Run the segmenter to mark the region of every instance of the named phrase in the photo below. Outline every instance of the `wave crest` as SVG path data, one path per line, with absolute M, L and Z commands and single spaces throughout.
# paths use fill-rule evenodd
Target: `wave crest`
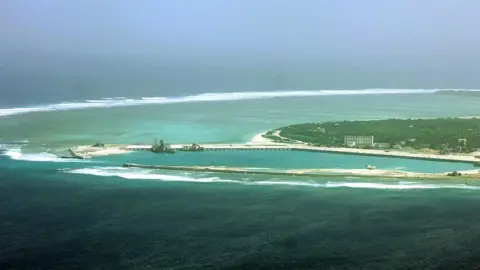
M 89 162 L 88 160 L 68 159 L 61 158 L 53 154 L 45 152 L 39 153 L 30 153 L 26 154 L 22 152 L 21 148 L 5 148 L 7 149 L 3 149 L 3 151 L 2 155 L 10 157 L 12 160 L 16 160 L 36 162 L 83 162 Z
M 93 168 L 71 169 L 61 169 L 62 172 L 76 174 L 83 174 L 108 177 L 118 177 L 128 179 L 135 179 L 156 180 L 174 182 L 220 183 L 231 183 L 248 185 L 271 186 L 294 186 L 318 188 L 352 188 L 371 189 L 394 190 L 434 189 L 459 189 L 480 190 L 480 186 L 467 185 L 463 184 L 434 184 L 428 183 L 403 181 L 397 182 L 355 182 L 329 181 L 324 183 L 311 181 L 307 179 L 304 181 L 286 181 L 271 179 L 272 180 L 256 181 L 246 179 L 242 180 L 236 180 L 224 179 L 217 177 L 194 177 L 190 175 L 177 175 L 161 174 L 157 173 L 153 170 L 141 169 L 132 169 L 120 167 L 91 167 Z
M 85 168 L 69 170 L 61 170 L 64 172 L 74 174 L 85 174 L 98 176 L 113 177 L 111 176 L 119 177 L 127 179 L 136 179 L 155 180 L 170 181 L 189 182 L 210 183 L 219 182 L 236 183 L 242 181 L 230 180 L 223 179 L 216 177 L 209 177 L 197 178 L 191 177 L 184 175 L 171 175 L 154 173 L 154 170 L 136 169 L 129 169 L 121 167 L 93 167 L 91 168 Z
M 174 97 L 144 97 L 139 99 L 127 98 L 123 97 L 107 98 L 95 100 L 86 100 L 82 102 L 64 102 L 33 107 L 10 108 L 0 109 L 0 116 L 7 116 L 37 112 L 73 110 L 95 108 L 121 107 L 130 106 L 136 106 L 150 104 L 163 104 L 178 103 L 201 102 L 214 102 L 259 99 L 289 97 L 317 96 L 352 95 L 410 94 L 424 94 L 433 93 L 442 90 L 452 90 L 479 91 L 472 89 L 363 89 L 359 90 L 324 90 L 292 91 L 275 91 L 253 92 L 206 93 L 188 96 Z

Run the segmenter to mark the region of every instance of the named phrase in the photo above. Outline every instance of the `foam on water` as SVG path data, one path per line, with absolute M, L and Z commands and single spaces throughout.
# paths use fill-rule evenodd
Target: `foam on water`
M 216 177 L 207 177 L 199 178 L 191 177 L 184 175 L 177 175 L 157 174 L 152 170 L 148 170 L 128 169 L 120 167 L 94 167 L 92 168 L 86 168 L 70 170 L 62 170 L 63 172 L 75 174 L 86 174 L 90 175 L 110 177 L 114 176 L 123 178 L 128 179 L 139 179 L 152 180 L 171 181 L 188 182 L 211 183 L 219 182 L 230 183 L 238 183 L 242 181 L 230 180 L 223 179 Z
M 360 90 L 319 90 L 297 91 L 280 91 L 258 92 L 241 92 L 219 93 L 207 93 L 195 95 L 176 97 L 145 97 L 138 99 L 127 98 L 123 97 L 107 98 L 96 100 L 86 100 L 82 102 L 65 102 L 32 107 L 10 108 L 0 109 L 0 117 L 28 113 L 54 111 L 73 110 L 93 108 L 101 108 L 131 106 L 136 106 L 150 104 L 189 103 L 187 102 L 216 102 L 223 101 L 244 100 L 288 97 L 317 96 L 350 95 L 410 94 L 424 94 L 433 93 L 442 90 L 453 90 L 476 91 L 480 91 L 475 89 L 362 89 Z
M 64 159 L 57 156 L 53 154 L 45 152 L 39 153 L 27 153 L 29 154 L 22 153 L 22 149 L 19 147 L 15 147 L 17 148 L 9 148 L 3 149 L 4 151 L 1 155 L 7 156 L 11 158 L 12 160 L 16 160 L 36 162 L 64 162 L 62 163 L 69 162 L 89 162 L 89 160 L 68 159 Z
M 303 182 L 299 181 L 259 181 L 257 182 L 253 182 L 250 184 L 259 185 L 279 185 L 302 186 L 306 186 L 320 188 L 353 188 L 374 189 L 397 190 L 424 189 L 463 189 L 480 190 L 480 186 L 474 186 L 461 184 L 455 185 L 438 184 L 416 183 L 417 184 L 409 183 L 404 183 L 400 182 L 396 183 L 362 182 L 337 182 L 331 181 L 324 183 Z
M 223 179 L 218 177 L 203 177 L 183 174 L 179 175 L 161 174 L 155 173 L 154 170 L 138 169 L 132 169 L 120 167 L 91 167 L 93 168 L 71 169 L 62 169 L 58 170 L 66 173 L 91 175 L 109 177 L 119 177 L 127 179 L 138 179 L 183 182 L 214 183 L 232 183 L 249 185 L 270 186 L 284 185 L 291 186 L 297 186 L 317 188 L 352 188 L 371 189 L 394 190 L 429 189 L 459 189 L 480 190 L 480 186 L 467 185 L 463 184 L 437 184 L 417 182 L 402 181 L 398 182 L 345 182 L 339 181 L 315 182 L 310 180 L 300 181 L 283 181 L 274 178 L 270 180 L 260 181 L 254 181 L 247 178 L 240 180 Z

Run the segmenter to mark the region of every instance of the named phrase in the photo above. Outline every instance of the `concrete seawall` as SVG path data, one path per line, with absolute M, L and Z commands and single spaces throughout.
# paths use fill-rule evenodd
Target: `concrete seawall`
M 272 144 L 266 145 L 244 144 L 202 144 L 203 151 L 295 151 L 318 152 L 351 155 L 376 156 L 381 157 L 415 159 L 437 161 L 456 162 L 476 164 L 480 164 L 480 159 L 467 155 L 445 155 L 421 153 L 413 153 L 398 151 L 390 151 L 371 149 L 334 148 L 328 147 L 320 147 L 304 145 L 288 144 Z M 87 158 L 93 156 L 97 156 L 113 154 L 120 154 L 133 151 L 151 151 L 151 146 L 147 145 L 108 145 L 102 148 L 88 147 L 79 147 L 69 150 L 74 157 Z M 186 144 L 174 144 L 170 147 L 176 151 L 188 151 L 184 147 L 190 145 Z
M 303 177 L 353 177 L 372 178 L 395 179 L 435 179 L 439 180 L 452 179 L 479 179 L 480 175 L 466 175 L 453 177 L 451 176 L 447 176 L 446 173 L 420 173 L 399 171 L 381 170 L 375 170 L 371 171 L 362 169 L 360 170 L 321 169 L 301 170 L 292 171 L 286 170 L 253 170 L 241 168 L 206 166 L 179 166 L 157 165 L 148 165 L 131 163 L 127 163 L 122 166 L 128 168 L 137 168 L 163 170 L 184 171 L 210 172 L 221 173 L 260 175 L 267 175 Z
M 189 171 L 207 172 L 224 173 L 246 174 L 257 175 L 266 175 L 289 176 L 305 176 L 316 177 L 339 176 L 356 176 L 349 174 L 348 175 L 336 173 L 311 173 L 289 172 L 285 170 L 274 170 L 266 171 L 254 170 L 250 170 L 238 168 L 217 167 L 195 166 L 178 166 L 156 165 L 147 165 L 131 163 L 127 163 L 122 166 L 128 168 L 136 168 L 153 169 L 166 170 Z M 398 176 L 393 177 L 398 179 Z

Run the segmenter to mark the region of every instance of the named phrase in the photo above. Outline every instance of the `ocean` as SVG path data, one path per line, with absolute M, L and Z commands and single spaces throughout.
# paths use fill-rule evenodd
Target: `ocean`
M 317 153 L 285 152 L 214 152 L 161 155 L 138 153 L 87 160 L 67 160 L 58 158 L 68 147 L 96 143 L 150 143 L 156 138 L 172 143 L 246 143 L 256 134 L 274 128 L 296 123 L 341 120 L 363 120 L 397 118 L 477 116 L 480 99 L 433 94 L 437 89 L 344 89 L 241 91 L 235 90 L 192 92 L 178 90 L 174 92 L 144 91 L 139 94 L 122 90 L 106 92 L 99 96 L 56 95 L 30 100 L 24 95 L 11 94 L 0 103 L 0 138 L 9 141 L 27 140 L 29 145 L 1 144 L 0 165 L 0 269 L 479 269 L 480 184 L 476 181 L 389 180 L 385 179 L 280 177 L 190 172 L 173 172 L 121 168 L 124 162 L 141 162 L 151 164 L 240 166 L 254 168 L 362 168 L 367 164 L 375 164 L 379 168 L 430 172 L 473 169 L 469 164 Z

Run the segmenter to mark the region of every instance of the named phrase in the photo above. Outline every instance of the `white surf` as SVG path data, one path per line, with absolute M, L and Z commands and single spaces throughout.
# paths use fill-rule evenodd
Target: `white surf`
M 8 116 L 20 114 L 39 112 L 73 110 L 93 108 L 101 108 L 131 106 L 136 106 L 150 104 L 189 103 L 187 102 L 214 102 L 240 100 L 262 99 L 271 98 L 291 97 L 314 96 L 354 95 L 376 95 L 399 94 L 425 94 L 434 93 L 441 90 L 453 90 L 476 91 L 480 91 L 476 89 L 358 89 L 356 90 L 313 90 L 281 91 L 241 92 L 213 93 L 206 93 L 194 95 L 175 97 L 145 97 L 137 99 L 121 97 L 100 99 L 96 100 L 87 100 L 79 102 L 64 102 L 30 107 L 8 108 L 0 109 L 0 116 Z

